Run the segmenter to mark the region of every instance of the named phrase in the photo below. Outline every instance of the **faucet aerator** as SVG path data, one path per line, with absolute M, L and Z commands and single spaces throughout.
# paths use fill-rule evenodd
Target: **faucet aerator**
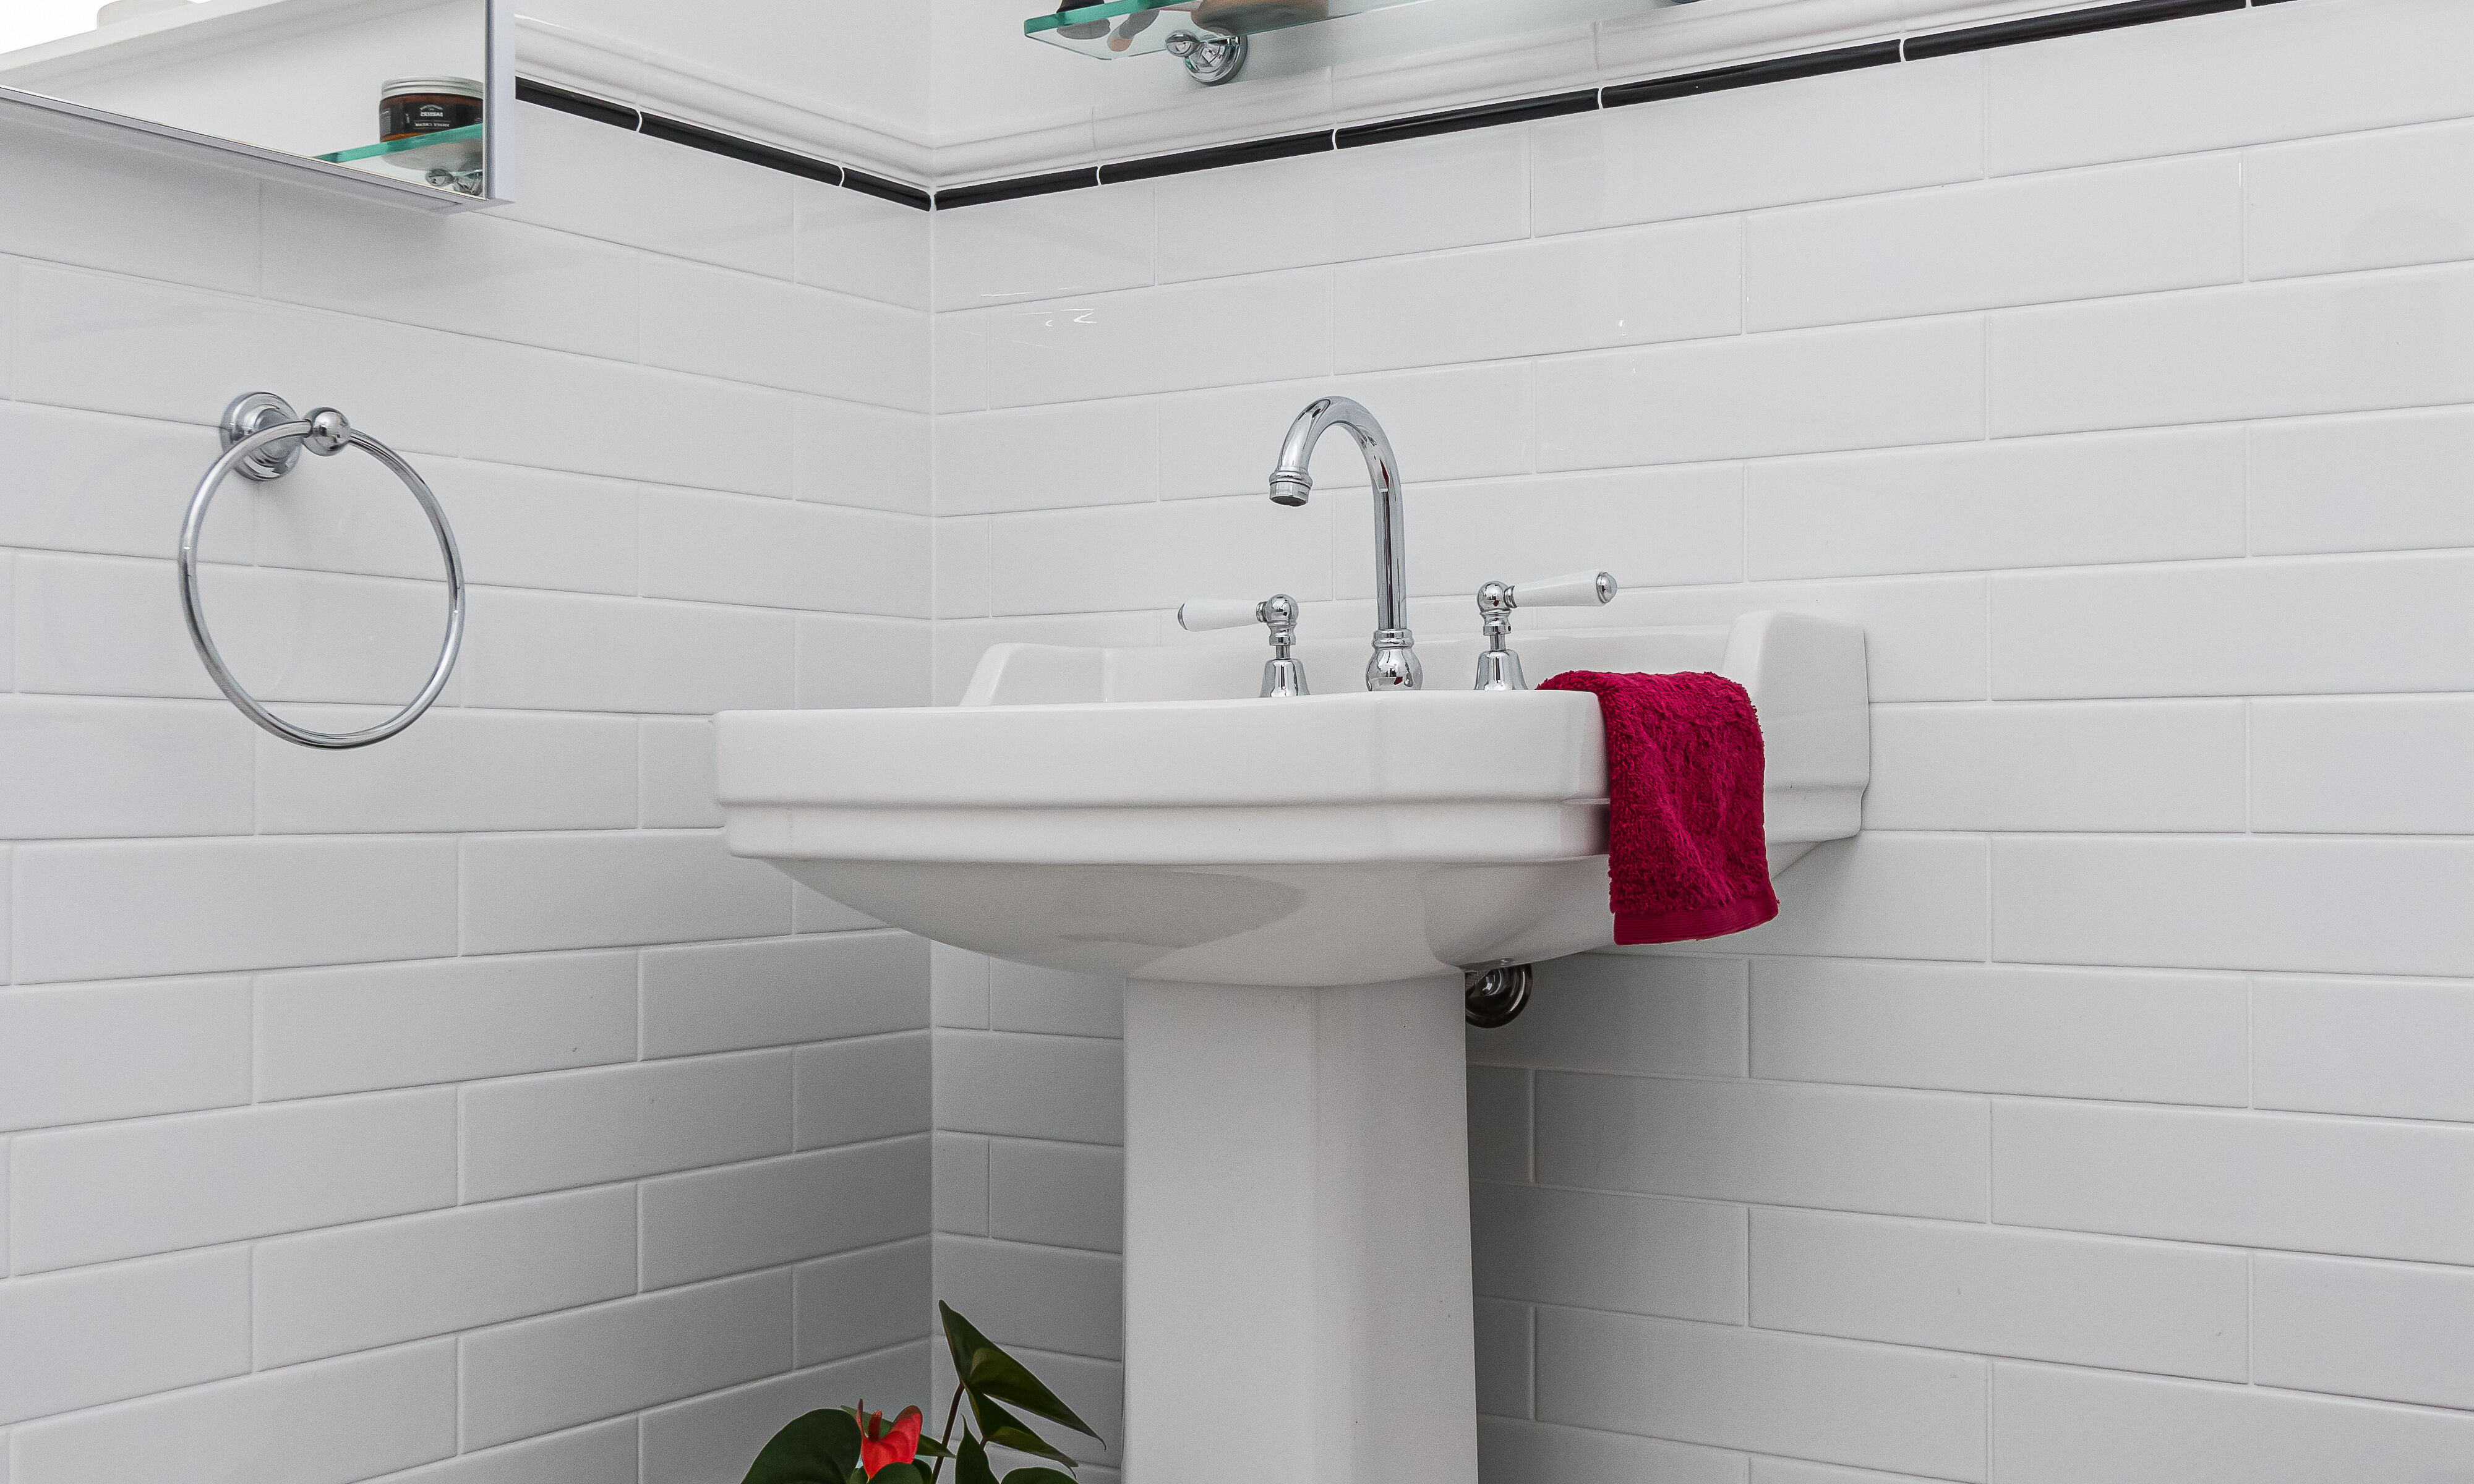
M 1299 478 L 1275 478 L 1271 482 L 1270 491 L 1272 501 L 1285 506 L 1301 507 L 1308 503 L 1311 490 L 1311 481 Z

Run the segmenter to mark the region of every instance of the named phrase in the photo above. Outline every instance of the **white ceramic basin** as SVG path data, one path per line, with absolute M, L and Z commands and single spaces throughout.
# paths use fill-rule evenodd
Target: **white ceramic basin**
M 1461 971 L 1548 958 L 1607 944 L 1607 769 L 1596 700 L 1584 694 L 1463 691 L 1480 645 L 1471 638 L 1420 643 L 1431 690 L 1369 694 L 1357 687 L 1365 643 L 1332 639 L 1298 646 L 1316 696 L 1256 700 L 1262 651 L 1210 644 L 1117 650 L 999 645 L 983 658 L 963 706 L 930 709 L 726 713 L 718 718 L 719 782 L 732 850 L 772 862 L 831 898 L 930 938 L 1012 960 L 1127 975 L 1126 1477 L 1133 1484 L 1243 1484 L 1261 1475 L 1264 1451 L 1229 1443 L 1227 1406 L 1282 1419 L 1279 1472 L 1302 1484 L 1477 1484 Z M 1766 818 L 1774 872 L 1822 840 L 1854 833 L 1869 768 L 1862 634 L 1799 615 L 1753 614 L 1728 627 L 1518 634 L 1527 672 L 1717 670 L 1745 683 L 1759 710 L 1768 753 Z
M 1607 770 L 1595 698 L 1561 692 L 1483 693 L 1440 687 L 1474 666 L 1475 639 L 1423 643 L 1431 690 L 1372 694 L 1348 685 L 1365 646 L 1336 639 L 1299 646 L 1319 693 L 1298 699 L 1253 700 L 1260 653 L 1220 646 L 1103 650 L 1005 644 L 990 650 L 960 707 L 725 713 L 718 719 L 720 793 L 734 852 L 769 859 L 826 897 L 936 940 L 1019 962 L 1178 982 L 1332 986 L 1560 957 L 1612 942 L 1606 897 Z M 1528 671 L 1713 669 L 1745 682 L 1761 714 L 1769 756 L 1768 812 L 1774 870 L 1821 840 L 1854 833 L 1868 765 L 1861 631 L 1823 620 L 1767 612 L 1725 628 L 1597 631 L 1519 636 Z

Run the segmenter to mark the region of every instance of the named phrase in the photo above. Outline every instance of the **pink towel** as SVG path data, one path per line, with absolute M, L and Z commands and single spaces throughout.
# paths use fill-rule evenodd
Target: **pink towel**
M 1757 715 L 1746 689 L 1734 681 L 1710 673 L 1625 674 L 1575 671 L 1550 678 L 1540 689 L 1589 692 L 1598 698 L 1605 729 L 1611 789 L 1610 895 L 1617 944 L 1632 945 L 1710 938 L 1748 929 L 1776 917 L 1779 907 L 1767 868 L 1763 813 L 1764 749 Z

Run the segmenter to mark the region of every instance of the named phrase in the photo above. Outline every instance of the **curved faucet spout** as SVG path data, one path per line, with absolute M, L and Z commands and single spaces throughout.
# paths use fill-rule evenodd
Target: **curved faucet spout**
M 1308 468 L 1316 445 L 1332 427 L 1346 428 L 1360 446 L 1372 489 L 1376 544 L 1376 627 L 1372 636 L 1373 651 L 1364 674 L 1368 690 L 1420 688 L 1423 674 L 1404 610 L 1408 590 L 1403 501 L 1395 456 L 1382 426 L 1364 406 L 1346 397 L 1325 397 L 1307 406 L 1289 428 L 1269 485 L 1272 500 L 1282 505 L 1305 506 L 1313 487 Z

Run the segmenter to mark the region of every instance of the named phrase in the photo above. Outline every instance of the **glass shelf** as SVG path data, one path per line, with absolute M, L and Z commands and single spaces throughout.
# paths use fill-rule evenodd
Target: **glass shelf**
M 1166 50 L 1169 37 L 1181 32 L 1201 36 L 1254 35 L 1392 8 L 1418 0 L 1180 0 L 1165 5 L 1151 0 L 1109 0 L 1055 13 L 1031 16 L 1023 25 L 1028 36 L 1099 59 L 1152 54 Z
M 318 159 L 336 164 L 349 164 L 384 157 L 390 164 L 410 168 L 428 166 L 464 170 L 478 168 L 487 125 L 477 124 L 316 156 Z

